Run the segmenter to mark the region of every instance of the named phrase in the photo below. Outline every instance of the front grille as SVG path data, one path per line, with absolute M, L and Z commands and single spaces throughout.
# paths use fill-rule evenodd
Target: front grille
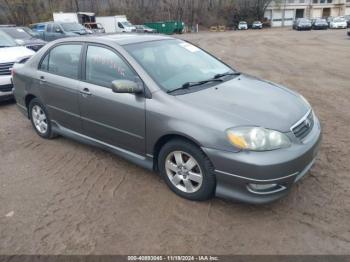
M 11 75 L 11 73 L 10 69 L 13 67 L 14 63 L 0 63 L 0 75 Z
M 314 116 L 312 110 L 307 116 L 300 121 L 300 123 L 299 123 L 293 127 L 292 126 L 292 131 L 297 138 L 301 140 L 303 139 L 310 133 L 314 126 Z
M 13 87 L 13 85 L 11 84 L 7 84 L 9 85 L 0 85 L 0 92 L 8 92 L 12 91 Z
M 42 44 L 38 45 L 27 45 L 26 47 L 36 52 L 41 49 L 44 45 L 40 45 Z

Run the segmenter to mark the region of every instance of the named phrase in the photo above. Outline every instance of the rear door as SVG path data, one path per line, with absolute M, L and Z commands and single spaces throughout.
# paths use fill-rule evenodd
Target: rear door
M 80 70 L 80 63 L 82 48 L 82 44 L 78 43 L 66 43 L 55 46 L 46 54 L 39 67 L 38 75 L 38 79 L 40 86 L 40 91 L 43 101 L 48 109 L 51 119 L 61 126 L 79 132 L 81 131 L 81 122 L 78 102 Z
M 112 81 L 116 80 L 125 79 L 135 81 L 140 81 L 136 73 L 115 50 L 104 46 L 90 44 L 86 47 L 85 56 L 85 73 L 83 78 L 86 81 L 81 83 L 79 101 L 83 126 L 83 132 L 90 137 L 111 145 L 142 155 L 145 153 L 145 97 L 142 95 L 128 94 L 118 94 L 113 92 L 111 88 Z

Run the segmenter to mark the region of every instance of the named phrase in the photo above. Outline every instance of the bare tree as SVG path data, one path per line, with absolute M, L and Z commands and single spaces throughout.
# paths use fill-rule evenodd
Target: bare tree
M 0 0 L 0 21 L 7 23 L 25 24 L 50 20 L 52 19 L 52 13 L 61 11 L 68 12 L 89 11 L 94 12 L 98 15 L 113 15 L 126 14 L 133 23 L 142 23 L 151 21 L 172 20 L 183 20 L 186 24 L 193 25 L 198 23 L 204 26 L 208 26 L 220 24 L 232 25 L 238 19 L 242 18 L 255 20 L 263 17 L 266 8 L 272 0 L 58 0 Z

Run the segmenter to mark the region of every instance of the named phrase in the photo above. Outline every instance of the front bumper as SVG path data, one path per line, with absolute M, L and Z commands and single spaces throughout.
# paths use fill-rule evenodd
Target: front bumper
M 232 200 L 236 200 L 253 204 L 263 204 L 272 202 L 288 194 L 293 185 L 308 173 L 315 161 L 319 148 L 322 137 L 319 120 L 315 119 L 315 124 L 313 129 L 305 139 L 303 143 L 298 144 L 294 144 L 289 148 L 266 152 L 255 152 L 243 151 L 236 153 L 206 148 L 202 148 L 214 165 L 217 183 L 216 190 L 216 196 Z M 277 185 L 270 190 L 264 191 L 252 190 L 251 185 L 257 186 Z
M 333 25 L 332 29 L 346 29 L 347 27 L 347 25 Z
M 12 80 L 11 76 L 7 76 L 8 75 L 4 76 L 0 76 L 0 101 L 2 101 L 9 100 L 13 98 L 13 87 Z
M 319 30 L 323 30 L 328 29 L 328 25 L 316 25 L 315 24 L 314 29 Z
M 300 30 L 310 30 L 313 28 L 310 26 L 297 26 L 297 29 Z

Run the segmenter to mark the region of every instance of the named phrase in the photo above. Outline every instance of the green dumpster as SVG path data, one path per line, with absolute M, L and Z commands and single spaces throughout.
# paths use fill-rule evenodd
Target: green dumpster
M 153 22 L 145 23 L 145 25 L 153 29 L 157 30 L 158 33 L 164 34 L 171 35 L 175 33 L 182 33 L 184 27 L 184 23 L 181 21 L 162 21 L 158 22 Z
M 176 29 L 176 33 L 181 34 L 183 32 L 185 25 L 185 23 L 181 21 L 176 21 L 176 25 L 175 23 Z

